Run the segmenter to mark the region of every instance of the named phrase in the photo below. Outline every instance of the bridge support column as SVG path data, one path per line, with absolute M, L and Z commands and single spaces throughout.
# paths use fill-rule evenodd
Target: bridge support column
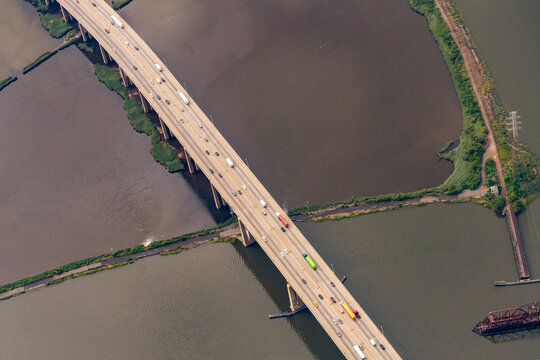
M 68 23 L 69 19 L 69 15 L 67 15 L 67 12 L 61 5 L 60 8 L 63 18 L 66 23 Z
M 49 6 L 50 5 L 50 1 L 48 0 L 43 1 L 45 2 L 45 5 Z
M 85 43 L 88 39 L 86 35 L 86 31 L 82 25 L 82 24 L 79 23 L 78 26 L 83 40 Z
M 293 312 L 305 305 L 304 303 L 288 282 L 287 284 L 287 288 L 290 304 L 290 308 Z
M 99 46 L 100 50 L 104 64 L 107 64 L 109 61 L 108 55 L 105 49 L 100 45 Z
M 164 137 L 166 141 L 167 140 L 171 137 L 169 131 L 169 130 L 161 118 L 162 117 L 159 117 L 161 129 Z M 187 156 L 186 159 L 187 161 Z
M 244 246 L 247 247 L 254 243 L 255 241 L 255 239 L 253 237 L 249 232 L 240 219 L 238 221 L 241 234 L 241 240 Z
M 126 87 L 128 87 L 129 83 L 128 82 L 127 77 L 122 68 L 119 65 L 118 70 L 122 80 L 122 84 Z
M 222 207 L 222 201 L 221 197 L 219 193 L 215 188 L 211 182 L 210 185 L 215 203 L 216 208 L 219 209 Z
M 139 95 L 141 103 L 141 107 L 142 107 L 144 113 L 148 113 L 149 111 L 149 105 L 145 98 L 139 90 Z M 160 120 L 161 124 L 162 123 L 161 121 L 161 117 Z
M 194 163 L 195 169 L 196 171 L 200 171 L 200 169 L 197 163 L 195 161 Z
M 192 175 L 194 172 L 194 168 L 192 164 L 192 160 L 188 152 L 184 149 L 185 156 L 189 171 Z

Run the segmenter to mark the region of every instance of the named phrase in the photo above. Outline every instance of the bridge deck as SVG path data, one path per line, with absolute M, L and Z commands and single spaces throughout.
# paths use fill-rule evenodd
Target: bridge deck
M 57 0 L 71 15 L 89 31 L 130 78 L 214 186 L 248 229 L 271 260 L 291 285 L 347 359 L 360 359 L 359 355 L 353 349 L 353 345 L 362 345 L 367 359 L 402 359 L 399 355 L 309 242 L 288 217 L 289 226 L 284 233 L 281 229 L 282 224 L 273 213 L 285 213 L 225 139 L 161 60 L 127 23 L 104 0 Z M 340 301 L 346 302 L 350 307 L 359 311 L 361 318 L 353 320 L 340 311 Z M 307 252 L 317 265 L 317 270 L 313 270 L 301 256 Z M 124 29 L 110 23 L 113 14 L 124 24 Z M 189 97 L 189 106 L 177 94 L 178 89 Z M 369 339 L 384 344 L 386 350 L 370 345 Z M 266 201 L 268 215 L 264 215 L 259 199 Z M 229 157 L 235 164 L 231 168 L 226 162 Z M 279 255 L 285 248 L 290 253 L 284 256 Z M 343 324 L 335 325 L 334 320 L 341 319 Z M 166 80 L 158 85 L 157 79 L 162 77 Z M 163 71 L 158 71 L 154 64 L 159 64 Z M 335 298 L 336 303 L 330 301 L 331 296 Z M 164 103 L 166 99 L 170 101 L 170 105 Z M 267 238 L 267 242 L 262 240 L 263 235 Z

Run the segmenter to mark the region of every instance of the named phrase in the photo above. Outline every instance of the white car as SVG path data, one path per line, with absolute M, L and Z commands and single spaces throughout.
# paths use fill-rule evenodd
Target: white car
M 129 42 L 127 41 L 125 41 L 126 46 L 129 46 Z
M 267 238 L 264 236 L 262 236 L 263 241 L 266 242 L 267 242 Z
M 149 93 L 150 98 L 154 98 L 154 95 L 151 93 Z
M 336 319 L 332 319 L 332 320 L 336 326 L 338 323 Z
M 344 313 L 344 310 L 343 309 L 339 309 L 340 312 L 343 313 Z
M 245 190 L 247 190 L 247 186 L 246 185 L 242 185 L 242 188 Z
M 113 52 L 115 52 L 116 54 L 117 50 L 116 48 L 115 48 L 113 48 Z
M 285 254 L 282 252 L 280 252 L 280 255 L 283 257 L 285 257 Z
M 287 249 L 284 249 L 284 251 L 286 254 L 290 254 L 289 253 Z
M 150 85 L 154 85 L 155 84 L 153 80 L 148 81 L 152 84 Z

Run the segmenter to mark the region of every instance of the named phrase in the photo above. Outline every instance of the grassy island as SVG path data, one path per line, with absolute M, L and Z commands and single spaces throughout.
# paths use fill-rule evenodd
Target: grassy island
M 115 0 L 117 1 L 112 1 L 112 6 L 114 10 L 118 10 L 131 2 L 133 0 Z
M 0 91 L 6 87 L 13 82 L 15 82 L 17 79 L 17 77 L 11 77 L 11 76 L 1 81 L 0 82 Z
M 135 130 L 140 133 L 144 133 L 150 136 L 152 146 L 151 153 L 156 161 L 167 168 L 169 172 L 174 173 L 182 170 L 185 168 L 178 155 L 178 151 L 165 142 L 160 140 L 160 135 L 154 123 L 144 114 L 140 105 L 136 100 L 129 98 L 127 89 L 123 86 L 120 75 L 115 69 L 99 64 L 94 65 L 95 72 L 99 80 L 105 84 L 108 88 L 118 93 L 124 100 L 123 106 L 126 111 L 128 119 Z

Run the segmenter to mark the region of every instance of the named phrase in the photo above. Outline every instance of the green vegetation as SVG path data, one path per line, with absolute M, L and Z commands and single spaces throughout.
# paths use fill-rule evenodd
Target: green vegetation
M 494 82 L 480 53 L 472 37 L 454 0 L 448 0 L 450 12 L 455 22 L 459 24 L 465 30 L 476 57 L 483 68 L 483 76 L 481 84 L 482 93 L 487 97 L 488 105 L 492 108 L 494 116 L 491 122 L 491 127 L 496 144 L 500 163 L 503 169 L 503 174 L 507 189 L 511 208 L 519 213 L 528 205 L 540 190 L 540 179 L 538 175 L 539 162 L 537 158 L 522 144 L 508 132 L 505 121 L 508 114 L 495 88 Z
M 491 186 L 498 185 L 498 182 L 496 166 L 495 161 L 490 158 L 485 161 L 484 168 L 484 172 L 485 182 L 486 186 L 490 187 Z
M 183 249 L 182 247 L 179 247 L 175 249 L 168 250 L 161 252 L 160 253 L 161 256 L 164 256 L 182 253 Z
M 112 1 L 112 6 L 114 10 L 118 10 L 131 2 L 133 0 L 115 0 L 117 1 Z
M 442 188 L 445 192 L 452 194 L 458 193 L 465 189 L 473 189 L 479 187 L 481 180 L 481 164 L 483 152 L 483 144 L 487 132 L 482 117 L 472 86 L 468 77 L 460 51 L 451 36 L 450 30 L 442 18 L 433 0 L 410 0 L 410 5 L 416 12 L 425 16 L 429 27 L 441 51 L 444 60 L 450 72 L 462 110 L 463 120 L 463 128 L 459 145 L 453 158 L 455 167 L 453 172 L 447 180 L 443 183 Z
M 118 93 L 122 98 L 127 99 L 128 95 L 127 89 L 122 85 L 121 77 L 117 71 L 111 68 L 99 64 L 95 64 L 94 67 L 95 73 L 100 81 L 104 83 L 109 89 L 114 91 Z M 125 104 L 123 108 L 126 108 Z
M 142 244 L 132 248 L 129 248 L 110 253 L 73 262 L 51 270 L 46 271 L 40 274 L 29 277 L 7 284 L 0 286 L 0 293 L 3 293 L 52 276 L 59 275 L 78 268 L 110 258 L 115 258 L 120 256 L 139 253 L 148 249 L 151 249 L 178 242 L 184 241 L 190 238 L 208 235 L 217 232 L 221 229 L 234 223 L 238 220 L 234 216 L 213 228 L 203 230 L 179 236 L 164 240 L 154 242 L 145 247 Z M 113 267 L 119 265 L 116 264 L 111 266 Z M 90 272 L 94 270 L 89 270 Z
M 46 52 L 41 55 L 35 60 L 34 61 L 23 68 L 23 74 L 27 73 L 54 55 L 58 52 L 58 49 L 54 49 L 54 50 L 50 52 Z
M 42 25 L 46 30 L 50 32 L 51 36 L 55 38 L 59 38 L 63 36 L 70 30 L 71 30 L 71 26 L 58 17 L 52 14 L 40 14 L 40 18 Z
M 17 79 L 17 77 L 11 77 L 11 76 L 1 81 L 0 82 L 0 91 L 4 89 L 6 87 L 13 82 L 15 82 Z
M 159 163 L 167 167 L 168 171 L 172 173 L 180 171 L 184 169 L 184 165 L 178 157 L 178 151 L 165 142 L 160 141 L 160 137 L 156 127 L 143 112 L 139 103 L 135 100 L 129 98 L 127 90 L 122 84 L 119 73 L 114 69 L 98 64 L 94 65 L 96 75 L 100 81 L 106 84 L 108 88 L 116 92 L 123 97 L 125 101 L 123 106 L 126 111 L 128 119 L 135 130 L 140 133 L 144 133 L 150 136 L 152 145 L 151 152 L 155 160 Z
M 59 51 L 63 50 L 68 47 L 77 42 L 78 40 L 77 38 L 73 38 L 68 41 L 62 44 L 58 49 Z M 66 36 L 67 38 L 67 35 Z
M 224 237 L 222 238 L 217 238 L 210 241 L 210 243 L 214 244 L 217 243 L 230 243 L 235 244 L 238 239 L 236 238 L 238 237 Z
M 78 48 L 88 53 L 92 53 L 92 55 L 95 51 L 95 48 L 86 44 L 85 42 L 81 42 L 77 45 L 78 47 Z
M 44 0 L 24 0 L 24 1 L 29 3 L 36 8 L 37 11 L 43 13 L 47 12 L 49 9 L 47 5 L 45 4 Z

